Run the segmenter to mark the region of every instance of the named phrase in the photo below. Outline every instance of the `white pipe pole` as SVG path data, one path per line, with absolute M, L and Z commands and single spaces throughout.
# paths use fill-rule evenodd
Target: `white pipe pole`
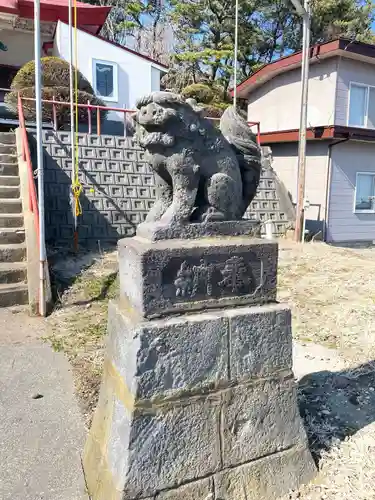
M 73 65 L 73 9 L 72 0 L 69 0 L 69 15 L 68 19 L 69 29 L 69 72 L 70 100 L 70 127 L 71 131 L 70 135 L 71 141 L 71 152 L 72 174 L 72 182 L 74 178 L 75 166 L 75 131 L 74 108 L 74 98 Z M 74 229 L 76 232 L 77 226 L 77 219 L 76 215 L 73 197 L 73 193 L 71 193 L 71 200 L 72 210 L 74 222 Z
M 235 7 L 235 33 L 234 54 L 234 85 L 233 104 L 236 109 L 237 106 L 237 75 L 238 53 L 238 30 L 239 4 L 239 0 L 236 0 Z
M 34 48 L 35 70 L 35 96 L 36 116 L 37 138 L 37 169 L 38 174 L 37 178 L 38 192 L 39 232 L 39 276 L 40 280 L 39 289 L 39 311 L 41 316 L 46 316 L 46 292 L 45 287 L 46 283 L 45 276 L 46 257 L 45 238 L 45 222 L 44 199 L 44 170 L 43 159 L 42 136 L 42 79 L 41 56 L 40 12 L 40 0 L 34 0 Z

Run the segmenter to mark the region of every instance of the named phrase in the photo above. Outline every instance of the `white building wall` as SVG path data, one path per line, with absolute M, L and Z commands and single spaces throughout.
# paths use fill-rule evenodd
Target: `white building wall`
M 248 121 L 259 121 L 261 132 L 266 132 L 299 129 L 299 123 L 301 99 L 301 69 L 297 68 L 276 76 L 249 94 L 248 101 Z M 310 68 L 308 110 L 308 125 L 312 127 L 330 125 L 334 123 L 337 70 L 337 58 L 332 58 L 311 64 Z
M 106 103 L 108 107 L 119 107 L 129 109 L 134 109 L 136 100 L 141 96 L 149 94 L 152 90 L 160 90 L 160 70 L 153 66 L 152 63 L 146 60 L 85 32 L 78 30 L 78 70 L 93 84 L 93 59 L 116 63 L 118 67 L 118 100 L 115 102 L 110 102 Z M 57 28 L 54 47 L 54 54 L 66 60 L 69 60 L 69 30 L 66 24 L 59 22 Z M 108 113 L 108 119 L 123 119 L 123 114 Z M 159 73 L 159 81 L 155 74 Z

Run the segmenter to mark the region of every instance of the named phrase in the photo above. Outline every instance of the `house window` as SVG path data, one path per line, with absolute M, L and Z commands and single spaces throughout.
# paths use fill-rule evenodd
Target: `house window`
M 115 63 L 93 59 L 93 80 L 94 90 L 97 96 L 107 101 L 118 102 L 118 68 L 116 63 Z
M 375 128 L 375 87 L 351 83 L 350 85 L 349 98 L 349 108 L 348 125 L 351 126 L 371 128 Z
M 375 173 L 357 173 L 356 179 L 355 200 L 355 208 L 354 206 L 356 212 L 375 212 L 374 208 L 375 208 L 374 202 L 375 198 Z

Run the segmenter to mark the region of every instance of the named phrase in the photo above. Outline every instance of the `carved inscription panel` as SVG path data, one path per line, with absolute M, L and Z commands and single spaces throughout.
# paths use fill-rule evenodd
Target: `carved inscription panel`
M 150 243 L 135 239 L 121 241 L 119 247 L 120 269 L 120 292 L 128 297 L 132 305 L 148 318 L 171 314 L 176 311 L 189 311 L 233 305 L 260 304 L 276 300 L 277 270 L 277 245 L 269 243 L 249 243 L 233 245 L 216 244 L 215 240 L 204 245 L 190 247 L 183 242 L 165 243 Z
M 258 292 L 263 284 L 263 262 L 256 258 L 249 260 L 249 255 L 234 255 L 229 257 L 225 254 L 199 258 L 197 257 L 173 258 L 168 262 L 162 272 L 163 293 L 164 297 L 175 302 L 191 300 L 197 301 L 231 296 L 251 295 Z

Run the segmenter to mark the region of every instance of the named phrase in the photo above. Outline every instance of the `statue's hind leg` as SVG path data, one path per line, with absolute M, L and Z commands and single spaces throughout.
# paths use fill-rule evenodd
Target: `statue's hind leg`
M 198 199 L 199 204 L 195 213 L 194 214 L 194 220 L 202 222 L 231 220 L 235 220 L 238 209 L 239 202 L 242 200 L 242 193 L 238 193 L 237 184 L 231 177 L 223 173 L 217 173 L 205 181 L 205 193 L 204 200 Z

